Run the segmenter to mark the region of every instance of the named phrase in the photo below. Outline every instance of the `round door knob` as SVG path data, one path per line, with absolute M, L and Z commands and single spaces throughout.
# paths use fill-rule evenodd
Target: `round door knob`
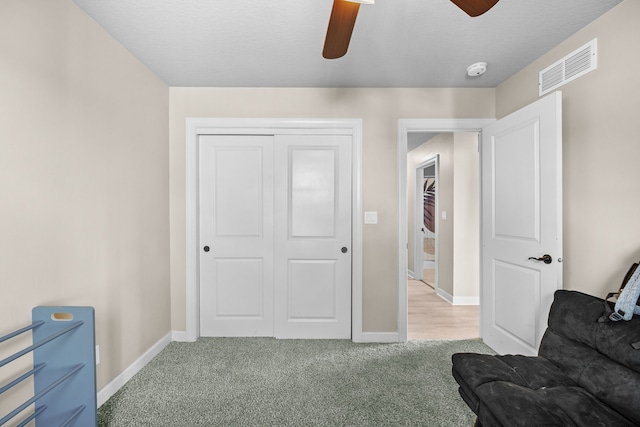
M 347 247 L 342 247 L 341 250 L 342 253 L 347 253 L 348 251 Z
M 208 252 L 210 251 L 210 247 L 208 246 L 204 246 L 203 250 L 205 251 L 203 252 Z

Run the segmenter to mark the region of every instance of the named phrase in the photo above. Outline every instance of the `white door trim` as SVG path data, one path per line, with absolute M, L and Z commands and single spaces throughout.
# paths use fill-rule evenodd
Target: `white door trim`
M 195 341 L 200 335 L 199 327 L 198 254 L 199 247 L 198 234 L 198 136 L 206 134 L 324 134 L 333 133 L 337 130 L 353 136 L 352 177 L 352 340 L 356 342 L 362 341 L 362 169 L 362 119 L 319 119 L 315 120 L 297 119 L 256 119 L 234 118 L 186 118 L 186 276 L 186 322 L 185 341 Z
M 407 342 L 408 303 L 407 299 L 408 231 L 407 200 L 407 146 L 408 132 L 481 132 L 482 128 L 496 121 L 496 119 L 399 119 L 398 134 L 398 188 L 399 196 L 398 211 L 399 215 L 398 226 L 398 316 L 398 338 L 400 342 Z M 482 281 L 479 285 L 482 289 Z M 482 311 L 482 303 L 480 306 Z

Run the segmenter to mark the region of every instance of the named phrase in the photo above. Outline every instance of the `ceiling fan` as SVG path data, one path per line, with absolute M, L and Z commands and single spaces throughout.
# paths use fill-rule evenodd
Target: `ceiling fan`
M 342 57 L 346 54 L 359 9 L 361 3 L 369 4 L 373 4 L 375 0 L 334 0 L 333 6 L 328 26 L 323 52 L 323 57 L 327 59 L 334 59 Z M 449 0 L 471 17 L 475 17 L 483 14 L 493 7 L 500 0 Z

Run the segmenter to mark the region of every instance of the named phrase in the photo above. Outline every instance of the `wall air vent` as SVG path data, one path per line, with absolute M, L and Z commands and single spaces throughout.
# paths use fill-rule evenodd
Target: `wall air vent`
M 592 41 L 574 51 L 545 69 L 539 73 L 539 96 L 542 96 L 571 81 L 591 71 L 597 69 L 597 39 L 593 39 Z

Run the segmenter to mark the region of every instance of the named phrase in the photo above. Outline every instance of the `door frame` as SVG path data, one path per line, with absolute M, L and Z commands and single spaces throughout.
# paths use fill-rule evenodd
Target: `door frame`
M 352 135 L 352 273 L 351 277 L 352 295 L 351 315 L 352 319 L 352 342 L 362 342 L 362 123 L 362 119 L 285 119 L 217 118 L 186 118 L 186 278 L 186 328 L 184 341 L 193 342 L 200 338 L 199 321 L 199 266 L 198 255 L 199 251 L 198 206 L 198 139 L 200 135 L 215 134 L 254 134 L 258 135 L 271 134 L 332 134 L 338 133 Z
M 477 132 L 481 134 L 484 127 L 497 121 L 493 118 L 482 118 L 460 119 L 448 118 L 450 119 L 398 119 L 398 156 L 397 161 L 399 193 L 398 212 L 399 217 L 398 224 L 398 306 L 398 341 L 407 342 L 408 318 L 408 300 L 407 277 L 408 252 L 407 175 L 407 145 L 409 132 L 438 132 L 442 133 L 449 132 Z M 482 290 L 482 274 L 479 270 L 480 288 Z M 482 292 L 480 292 L 480 308 L 482 317 Z M 482 249 L 479 255 L 482 259 Z M 480 151 L 483 146 L 480 144 Z M 482 242 L 482 235 L 479 240 Z
M 420 238 L 417 236 L 423 236 L 420 231 L 424 226 L 424 193 L 422 189 L 424 178 L 424 169 L 433 165 L 435 169 L 436 192 L 435 201 L 435 213 L 439 212 L 438 188 L 439 172 L 439 155 L 436 155 L 421 162 L 415 166 L 415 185 L 414 222 L 413 226 L 414 236 L 414 270 L 414 279 L 419 280 L 424 280 L 424 237 Z M 436 275 L 434 279 L 436 290 L 438 287 L 437 273 L 438 257 L 438 241 L 439 219 L 437 215 L 435 217 L 435 232 L 436 236 L 435 247 L 435 255 Z M 417 171 L 423 171 L 420 176 Z

